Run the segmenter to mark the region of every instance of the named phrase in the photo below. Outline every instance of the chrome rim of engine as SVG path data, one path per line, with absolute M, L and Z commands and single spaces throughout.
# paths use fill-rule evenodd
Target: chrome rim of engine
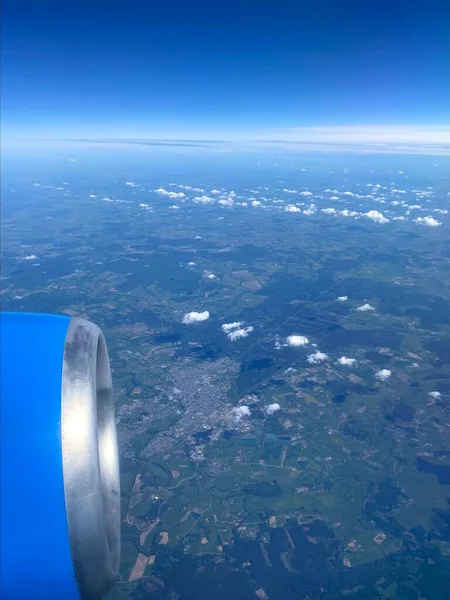
M 120 556 L 120 486 L 115 412 L 111 373 L 107 349 L 103 334 L 97 326 L 83 319 L 73 318 L 69 325 L 65 342 L 62 385 L 62 417 L 61 428 L 64 483 L 68 528 L 75 574 L 81 597 L 93 600 L 103 596 L 115 580 L 118 572 Z

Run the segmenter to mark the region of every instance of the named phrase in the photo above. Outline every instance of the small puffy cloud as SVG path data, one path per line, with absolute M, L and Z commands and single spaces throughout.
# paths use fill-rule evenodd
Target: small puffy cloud
M 227 337 L 232 341 L 234 341 L 238 339 L 246 337 L 254 330 L 253 326 L 249 326 L 245 327 L 241 327 L 236 329 L 234 329 L 227 334 Z
M 325 208 L 320 210 L 325 214 L 337 214 L 337 210 L 334 208 Z
M 334 200 L 335 201 L 339 200 L 339 197 L 334 195 L 330 197 L 330 200 Z
M 309 216 L 314 214 L 315 213 L 315 209 L 314 209 L 310 207 L 310 208 L 303 210 L 303 214 L 307 215 Z
M 338 299 L 337 300 L 341 302 L 347 301 L 348 300 L 348 296 L 340 296 L 336 298 Z
M 210 318 L 210 313 L 207 311 L 200 312 L 192 311 L 193 312 L 186 313 L 183 318 L 183 323 L 186 324 L 192 324 L 204 321 Z
M 345 217 L 355 217 L 360 215 L 362 213 L 360 213 L 356 211 L 351 211 L 347 209 L 345 209 L 341 211 L 340 214 Z
M 216 279 L 216 275 L 214 273 L 210 273 L 206 275 L 205 274 L 205 278 L 212 280 Z
M 318 364 L 328 359 L 328 355 L 325 353 L 319 351 L 315 351 L 317 352 L 308 355 L 307 362 L 311 364 Z
M 438 391 L 431 391 L 427 394 L 430 396 L 435 399 L 437 399 L 441 397 L 443 395 Z
M 277 403 L 271 403 L 266 407 L 266 411 L 268 415 L 270 415 L 277 411 L 281 409 L 280 405 Z
M 226 333 L 228 333 L 234 329 L 236 329 L 242 326 L 243 324 L 243 322 L 230 322 L 232 323 L 223 324 L 221 327 L 222 331 L 223 331 Z
M 154 191 L 154 192 L 160 194 L 158 195 L 163 195 L 173 199 L 178 198 L 184 198 L 185 196 L 184 192 L 176 192 L 168 191 L 161 187 L 155 190 Z
M 187 190 L 191 190 L 197 192 L 203 193 L 204 191 L 204 189 L 198 187 L 194 187 L 187 185 L 178 185 L 179 188 Z M 176 185 L 174 184 L 169 184 L 172 185 Z
M 253 200 L 251 203 L 251 206 L 256 207 L 257 207 L 261 206 L 261 202 L 257 200 Z
M 376 378 L 381 381 L 386 381 L 390 377 L 392 373 L 390 370 L 386 369 L 381 369 L 383 370 L 379 370 L 375 375 Z
M 282 191 L 286 193 L 288 193 L 293 194 L 298 193 L 297 190 L 292 189 L 284 188 Z
M 339 365 L 346 366 L 352 366 L 356 364 L 356 359 L 352 358 L 348 358 L 344 356 L 343 356 L 339 358 L 338 358 L 337 362 Z
M 194 197 L 194 202 L 199 203 L 206 204 L 214 202 L 214 199 L 208 196 L 204 195 L 200 196 Z
M 221 191 L 217 189 L 214 189 L 210 191 L 211 194 L 216 195 L 221 194 Z
M 130 181 L 126 181 L 125 184 L 126 185 L 130 187 L 137 187 L 137 186 L 134 182 Z
M 299 335 L 291 335 L 287 337 L 286 342 L 288 346 L 295 347 L 301 347 L 306 345 L 309 343 L 309 339 L 307 337 Z
M 33 254 L 25 256 L 23 260 L 31 261 L 32 260 L 36 260 L 37 258 L 37 256 Z
M 151 206 L 148 204 L 144 203 L 140 203 L 139 206 L 139 207 L 149 210 L 151 210 Z
M 313 196 L 313 193 L 309 191 L 302 191 L 298 193 L 300 194 L 299 195 L 306 197 Z
M 343 195 L 347 196 L 351 196 L 352 197 L 356 195 L 352 192 L 350 191 L 345 191 L 344 193 L 343 191 Z
M 245 417 L 249 417 L 251 413 L 250 410 L 248 406 L 241 406 L 237 407 L 234 407 L 232 410 L 233 415 L 236 422 L 242 421 L 241 420 Z
M 366 213 L 363 215 L 377 223 L 384 224 L 389 222 L 389 219 L 385 218 L 383 214 L 378 211 L 374 210 L 371 210 Z
M 406 220 L 406 217 L 404 216 L 396 216 L 398 217 L 393 217 L 393 219 L 391 220 L 398 221 L 402 221 Z
M 243 326 L 243 322 L 239 321 L 240 322 L 234 322 L 223 324 L 221 327 L 222 331 L 227 334 L 227 337 L 232 341 L 234 341 L 241 338 L 246 337 L 254 330 L 253 326 L 249 326 L 245 327 Z
M 436 227 L 441 225 L 442 223 L 439 221 L 430 216 L 427 216 L 423 217 L 419 217 L 415 219 L 416 224 L 424 225 L 430 227 Z
M 290 204 L 286 206 L 284 210 L 287 212 L 302 212 L 302 209 L 294 205 Z
M 106 202 L 114 202 L 114 200 L 108 197 L 104 197 L 102 200 Z
M 89 198 L 95 198 L 98 197 L 94 194 L 91 194 L 90 193 Z
M 190 266 L 196 266 L 196 263 L 192 261 L 191 261 L 187 263 L 189 267 Z
M 370 311 L 374 311 L 376 309 L 371 305 L 366 303 L 366 304 L 356 308 L 358 309 L 355 310 L 362 312 Z
M 181 208 L 177 205 L 172 205 L 168 207 L 170 208 L 169 209 L 175 210 Z
M 224 206 L 233 206 L 234 204 L 234 200 L 231 198 L 223 198 L 219 200 L 218 199 L 218 204 Z

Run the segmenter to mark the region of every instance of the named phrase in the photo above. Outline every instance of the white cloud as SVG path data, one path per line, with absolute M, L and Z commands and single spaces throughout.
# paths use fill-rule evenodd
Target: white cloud
M 168 191 L 161 187 L 155 190 L 154 191 L 154 192 L 168 197 L 173 199 L 178 198 L 184 198 L 185 196 L 184 192 L 176 192 Z
M 214 195 L 221 194 L 221 191 L 217 189 L 214 189 L 209 192 Z
M 130 187 L 137 187 L 137 186 L 134 182 L 128 181 L 126 181 L 125 184 L 126 185 Z
M 441 397 L 443 395 L 438 391 L 431 391 L 427 394 L 430 396 L 435 399 L 437 399 Z
M 193 202 L 206 204 L 214 202 L 214 199 L 208 196 L 204 195 L 196 197 L 194 197 Z
M 192 324 L 204 321 L 210 318 L 210 313 L 207 311 L 199 312 L 193 311 L 185 314 L 183 318 L 183 323 L 186 324 Z
M 270 415 L 277 411 L 281 409 L 280 405 L 277 403 L 272 403 L 268 405 L 267 404 L 266 411 L 268 415 Z
M 32 260 L 36 260 L 38 257 L 36 255 L 33 254 L 25 256 L 23 260 L 31 261 Z
M 436 227 L 441 225 L 442 223 L 439 221 L 430 216 L 426 216 L 424 217 L 419 217 L 415 219 L 415 222 L 419 224 L 431 227 Z
M 370 311 L 374 311 L 375 309 L 376 308 L 371 305 L 366 303 L 366 304 L 356 308 L 358 309 L 355 310 L 362 312 Z
M 256 207 L 261 206 L 261 202 L 256 200 L 254 200 L 251 202 L 251 206 Z
M 338 358 L 337 363 L 343 366 L 352 366 L 356 364 L 356 359 L 352 358 L 348 358 L 344 356 Z
M 321 213 L 322 212 L 326 214 L 337 214 L 337 210 L 334 208 L 323 208 L 325 209 L 321 209 Z
M 383 214 L 378 211 L 374 210 L 371 210 L 366 213 L 363 215 L 375 222 L 382 224 L 388 223 L 389 221 Z
M 314 209 L 310 207 L 310 208 L 303 210 L 303 214 L 307 215 L 309 216 L 314 214 L 315 212 L 315 210 Z
M 352 197 L 356 195 L 352 192 L 350 191 L 345 191 L 344 193 L 343 191 L 343 195 L 347 196 L 351 196 Z
M 219 205 L 228 206 L 233 206 L 234 204 L 234 200 L 231 198 L 225 198 L 218 200 L 218 202 Z
M 89 198 L 95 198 L 98 197 L 94 194 L 91 194 L 90 193 Z
M 386 369 L 381 369 L 383 370 L 379 370 L 375 375 L 376 378 L 381 381 L 386 381 L 390 377 L 392 373 L 390 370 Z
M 294 205 L 290 204 L 286 206 L 284 210 L 287 212 L 302 212 L 302 209 Z
M 306 345 L 309 343 L 309 339 L 307 337 L 299 335 L 291 335 L 287 337 L 286 342 L 288 346 L 297 347 L 301 347 Z
M 282 191 L 286 193 L 295 194 L 293 193 L 298 193 L 298 191 L 296 190 L 284 188 Z
M 223 324 L 221 327 L 222 330 L 226 333 L 227 333 L 234 329 L 241 327 L 243 324 L 243 322 L 230 322 L 232 323 Z
M 319 351 L 315 351 L 317 352 L 308 355 L 307 362 L 311 364 L 318 364 L 328 359 L 328 355 L 325 353 Z
M 206 275 L 205 274 L 205 278 L 212 280 L 216 279 L 216 275 L 214 273 L 210 273 Z
M 360 214 L 359 212 L 355 211 L 351 211 L 347 209 L 345 209 L 340 212 L 340 213 L 342 216 L 349 217 L 359 216 Z
M 300 194 L 299 195 L 306 197 L 313 196 L 313 193 L 309 191 L 302 191 L 298 193 Z
M 341 301 L 346 301 L 348 300 L 348 296 L 341 296 L 337 297 L 337 300 L 343 302 Z
M 234 407 L 232 410 L 233 415 L 236 421 L 237 422 L 241 421 L 242 418 L 250 416 L 251 412 L 248 406 L 240 406 L 238 407 Z
M 189 267 L 190 266 L 196 266 L 196 263 L 192 261 L 191 261 L 187 263 Z
M 177 205 L 171 205 L 170 207 L 169 205 L 169 209 L 171 209 L 175 210 L 181 208 Z
M 235 341 L 238 339 L 246 337 L 254 330 L 253 326 L 246 326 L 248 327 L 243 327 L 236 329 L 234 329 L 227 334 L 227 336 L 231 341 Z
M 330 200 L 334 200 L 335 201 L 339 200 L 339 197 L 334 195 L 330 197 Z

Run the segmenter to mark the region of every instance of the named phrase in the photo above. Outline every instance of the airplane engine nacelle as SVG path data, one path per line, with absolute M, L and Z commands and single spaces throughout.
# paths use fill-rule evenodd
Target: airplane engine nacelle
M 97 326 L 83 319 L 33 313 L 2 313 L 0 317 L 1 445 L 0 533 L 1 537 L 0 580 L 0 595 L 3 600 L 81 600 L 102 598 L 117 577 L 120 555 L 120 490 L 114 402 L 109 358 L 103 334 Z

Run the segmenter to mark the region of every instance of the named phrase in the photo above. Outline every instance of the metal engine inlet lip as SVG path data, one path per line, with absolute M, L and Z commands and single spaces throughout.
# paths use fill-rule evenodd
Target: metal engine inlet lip
M 96 600 L 105 594 L 117 577 L 120 557 L 120 485 L 114 401 L 108 352 L 103 334 L 99 327 L 83 319 L 73 317 L 69 324 L 65 341 L 62 377 L 61 404 L 61 431 L 64 489 L 68 529 L 74 570 L 80 595 L 83 599 Z

